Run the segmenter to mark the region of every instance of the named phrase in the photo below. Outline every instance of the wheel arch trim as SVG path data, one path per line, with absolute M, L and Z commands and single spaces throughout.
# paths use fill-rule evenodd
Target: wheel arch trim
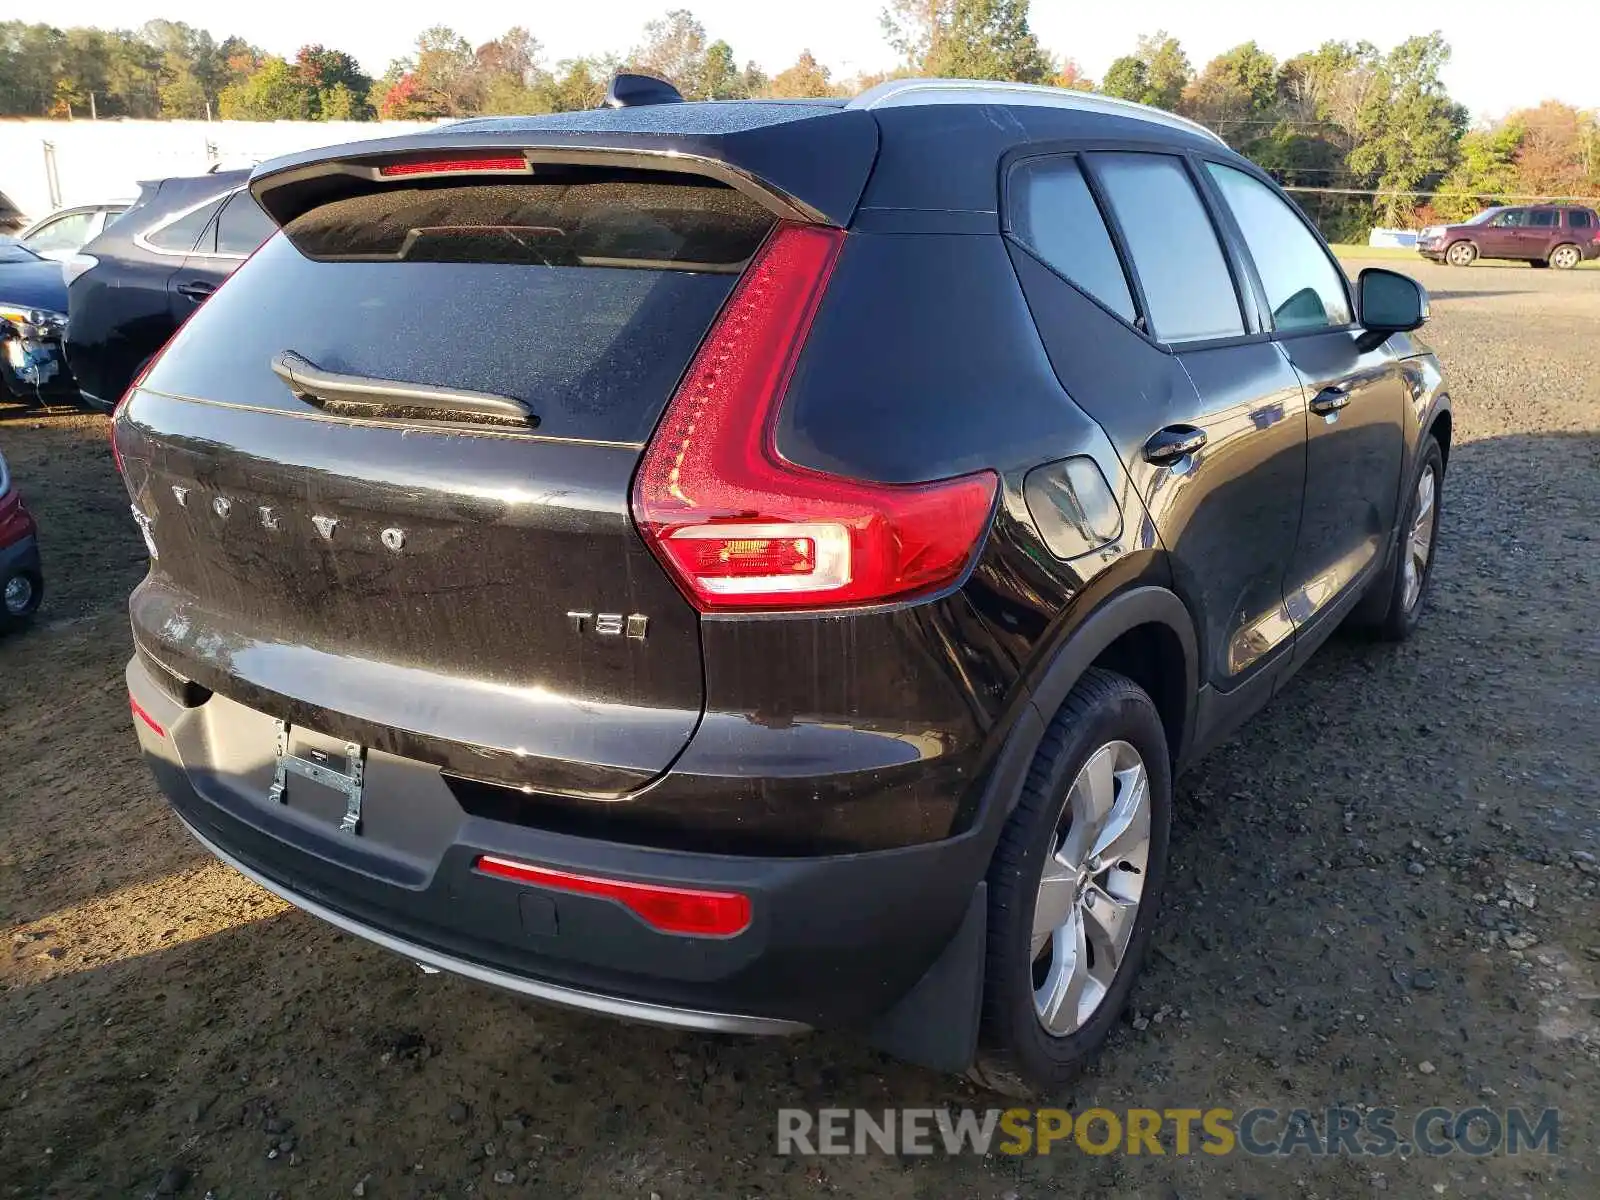
M 1441 388 L 1435 396 L 1420 424 L 1422 439 L 1434 437 L 1442 422 L 1446 431 L 1445 438 L 1439 439 L 1444 462 L 1447 469 L 1454 433 L 1453 408 L 1449 394 Z M 1413 456 L 1419 452 L 1414 447 Z
M 1142 585 L 1113 594 L 1077 623 L 1049 656 L 1043 669 L 1030 686 L 1030 703 L 1046 727 L 1080 678 L 1119 637 L 1142 626 L 1157 625 L 1172 633 L 1182 651 L 1183 692 L 1182 731 L 1177 745 L 1169 747 L 1174 764 L 1184 762 L 1194 733 L 1199 683 L 1199 650 L 1194 623 L 1187 607 L 1176 593 L 1161 585 Z

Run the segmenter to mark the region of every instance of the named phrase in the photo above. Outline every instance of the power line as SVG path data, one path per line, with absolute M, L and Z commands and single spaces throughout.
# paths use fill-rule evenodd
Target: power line
M 1283 185 L 1283 191 L 1294 193 L 1374 196 L 1421 197 L 1480 200 L 1485 199 L 1557 203 L 1592 201 L 1600 198 L 1570 194 L 1511 194 L 1486 191 L 1471 192 L 1416 191 L 1294 186 Z

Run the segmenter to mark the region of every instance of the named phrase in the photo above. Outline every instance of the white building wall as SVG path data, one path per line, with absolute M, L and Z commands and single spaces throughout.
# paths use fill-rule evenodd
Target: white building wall
M 215 163 L 226 169 L 249 166 L 264 160 L 305 149 L 434 128 L 432 122 L 258 122 L 236 121 L 54 120 L 0 119 L 0 190 L 32 220 L 60 206 L 137 196 L 139 181 L 203 173 Z M 53 188 L 47 161 L 53 155 L 60 205 L 52 203 Z

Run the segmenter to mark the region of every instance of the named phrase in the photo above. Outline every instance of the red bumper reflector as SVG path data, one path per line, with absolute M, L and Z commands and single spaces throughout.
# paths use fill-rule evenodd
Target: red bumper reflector
M 133 715 L 150 728 L 157 736 L 166 738 L 166 730 L 148 713 L 130 693 L 129 698 L 130 707 Z
M 616 900 L 653 928 L 670 933 L 703 936 L 730 936 L 743 932 L 752 923 L 750 898 L 740 893 L 682 888 L 601 878 L 540 867 L 488 855 L 479 856 L 475 868 L 493 876 L 562 891 Z
M 528 161 L 523 155 L 500 155 L 496 156 L 482 156 L 416 159 L 385 164 L 378 168 L 379 177 L 390 178 L 434 174 L 500 172 L 527 173 Z

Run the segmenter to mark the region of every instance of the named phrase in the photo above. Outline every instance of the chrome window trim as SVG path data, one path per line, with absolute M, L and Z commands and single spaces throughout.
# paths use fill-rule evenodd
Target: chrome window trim
M 229 190 L 213 194 L 202 200 L 175 212 L 159 222 L 136 233 L 132 239 L 135 245 L 146 252 L 166 257 L 186 258 L 191 257 L 235 261 L 243 261 L 248 255 L 234 253 L 200 252 L 193 249 L 182 251 L 155 246 L 148 239 L 150 235 L 157 233 L 187 216 L 219 200 L 224 204 L 233 196 L 246 189 L 244 184 Z
M 992 104 L 1052 107 L 1127 117 L 1199 135 L 1222 146 L 1226 144 L 1220 136 L 1199 123 L 1166 111 L 1130 101 L 1078 90 L 1009 82 L 950 79 L 903 79 L 886 81 L 855 97 L 845 107 L 866 109 L 941 104 Z

